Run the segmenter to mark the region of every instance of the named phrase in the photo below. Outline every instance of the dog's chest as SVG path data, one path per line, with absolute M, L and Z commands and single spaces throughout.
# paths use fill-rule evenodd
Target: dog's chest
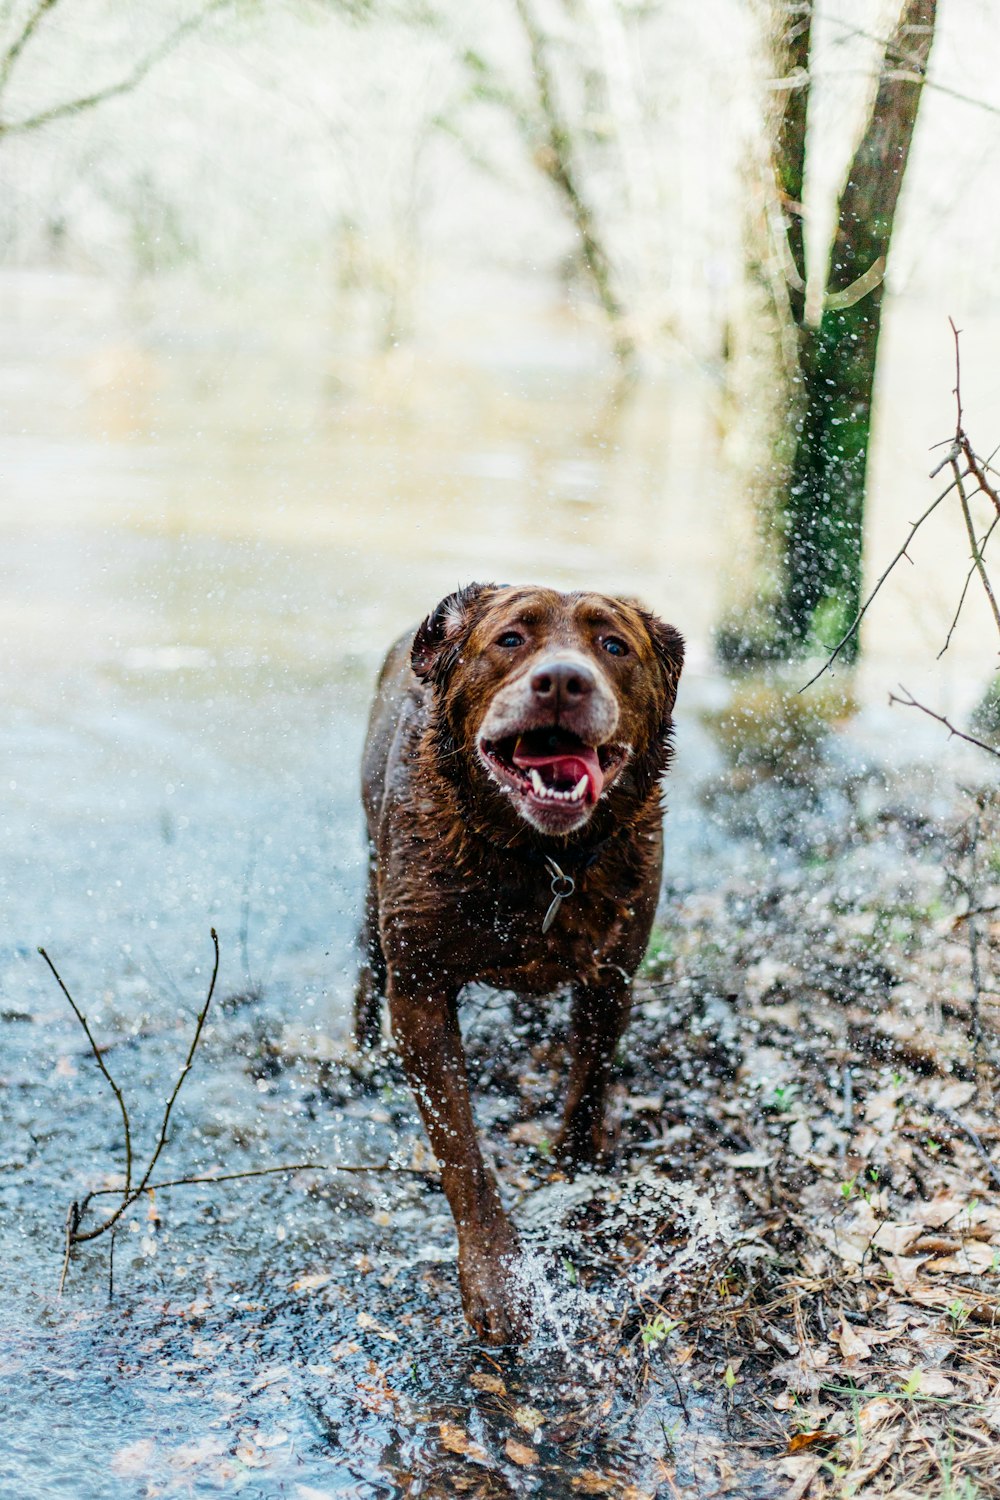
M 461 943 L 458 962 L 469 978 L 529 993 L 544 994 L 567 982 L 596 982 L 608 961 L 621 960 L 637 913 L 629 903 L 609 898 L 607 894 L 579 887 L 563 898 L 553 910 L 554 896 L 552 878 L 543 871 L 536 883 L 512 889 L 463 889 L 452 908 Z M 637 935 L 637 947 L 643 947 L 645 935 Z

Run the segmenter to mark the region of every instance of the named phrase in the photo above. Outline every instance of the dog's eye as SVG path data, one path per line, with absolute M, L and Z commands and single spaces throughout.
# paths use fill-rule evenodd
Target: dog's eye
M 608 636 L 603 639 L 601 644 L 608 653 L 614 656 L 620 657 L 628 654 L 628 648 L 624 641 L 616 637 Z
M 516 631 L 508 631 L 501 635 L 496 642 L 498 646 L 506 648 L 516 648 L 524 643 L 524 637 Z

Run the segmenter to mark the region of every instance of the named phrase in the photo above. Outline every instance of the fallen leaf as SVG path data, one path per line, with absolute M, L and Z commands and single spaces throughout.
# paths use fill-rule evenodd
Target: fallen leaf
M 764 1170 L 769 1168 L 773 1165 L 774 1157 L 761 1151 L 748 1151 L 746 1152 L 733 1154 L 723 1157 L 724 1164 L 739 1170 Z
M 605 1494 L 613 1492 L 618 1482 L 614 1476 L 605 1476 L 590 1470 L 585 1470 L 570 1480 L 573 1489 L 577 1489 L 586 1494 Z
M 859 1467 L 851 1468 L 846 1476 L 850 1483 L 850 1492 L 855 1493 L 880 1471 L 897 1450 L 897 1444 L 894 1437 L 887 1437 L 865 1449 L 862 1456 L 863 1460 Z
M 839 1346 L 844 1359 L 855 1363 L 869 1359 L 871 1355 L 871 1348 L 846 1320 L 842 1319 L 839 1327 L 834 1336 Z
M 795 1434 L 789 1439 L 786 1452 L 791 1455 L 821 1443 L 830 1443 L 838 1440 L 838 1435 L 825 1429 L 820 1429 L 810 1432 L 802 1432 Z
M 499 1376 L 477 1371 L 470 1374 L 470 1384 L 479 1391 L 502 1396 L 506 1394 L 506 1387 L 503 1381 Z
M 956 1388 L 954 1382 L 940 1373 L 926 1370 L 921 1373 L 919 1391 L 921 1396 L 944 1397 L 954 1395 Z
M 292 1291 L 308 1291 L 315 1290 L 327 1284 L 331 1279 L 330 1273 L 310 1273 L 299 1278 L 292 1283 Z
M 517 1441 L 512 1437 L 505 1442 L 505 1452 L 512 1461 L 521 1466 L 531 1466 L 538 1462 L 538 1454 L 536 1450 Z
M 123 1476 L 132 1477 L 147 1474 L 155 1445 L 153 1439 L 145 1438 L 136 1441 L 123 1447 L 113 1454 L 110 1461 L 110 1467 L 113 1473 Z
M 963 1275 L 978 1274 L 992 1270 L 996 1256 L 996 1249 L 989 1243 L 976 1240 L 966 1240 L 955 1254 L 928 1260 L 923 1267 L 926 1272 L 939 1274 L 946 1273 Z
M 449 1451 L 482 1463 L 488 1462 L 488 1456 L 484 1449 L 469 1436 L 467 1432 L 456 1424 L 445 1421 L 439 1424 L 439 1433 L 443 1446 Z
M 790 1488 L 780 1496 L 780 1500 L 801 1500 L 817 1475 L 823 1462 L 823 1458 L 807 1453 L 781 1459 L 778 1465 L 779 1472 L 792 1481 Z
M 885 1397 L 878 1397 L 859 1408 L 856 1419 L 857 1425 L 862 1435 L 867 1437 L 878 1425 L 901 1416 L 901 1409 L 898 1403 Z
M 252 1394 L 271 1385 L 288 1379 L 292 1373 L 290 1367 L 276 1367 L 267 1368 L 259 1373 L 252 1382 L 249 1389 Z
M 374 1333 L 384 1340 L 395 1343 L 399 1341 L 399 1336 L 381 1325 L 366 1312 L 362 1311 L 357 1314 L 357 1323 L 360 1328 Z
M 522 1405 L 514 1408 L 511 1414 L 513 1419 L 522 1430 L 532 1433 L 536 1431 L 544 1424 L 544 1414 L 531 1406 Z

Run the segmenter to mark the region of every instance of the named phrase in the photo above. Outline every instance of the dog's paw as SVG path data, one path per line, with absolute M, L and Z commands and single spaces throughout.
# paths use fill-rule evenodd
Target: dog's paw
M 520 1253 L 515 1241 L 512 1247 L 501 1252 L 470 1248 L 459 1254 L 459 1276 L 464 1313 L 468 1322 L 482 1341 L 491 1346 L 522 1344 L 531 1338 L 531 1324 L 526 1286 L 519 1276 L 521 1262 Z

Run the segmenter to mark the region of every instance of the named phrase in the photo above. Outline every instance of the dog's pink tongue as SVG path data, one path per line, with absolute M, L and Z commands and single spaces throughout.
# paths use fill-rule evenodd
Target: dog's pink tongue
M 522 749 L 522 741 L 518 740 L 512 757 L 513 763 L 520 768 L 527 770 L 532 768 L 539 769 L 546 767 L 552 770 L 551 781 L 557 781 L 564 786 L 576 786 L 582 777 L 586 776 L 587 782 L 585 797 L 588 802 L 596 802 L 600 796 L 604 778 L 596 749 L 589 747 L 574 748 L 571 752 L 540 754 L 530 753 Z

